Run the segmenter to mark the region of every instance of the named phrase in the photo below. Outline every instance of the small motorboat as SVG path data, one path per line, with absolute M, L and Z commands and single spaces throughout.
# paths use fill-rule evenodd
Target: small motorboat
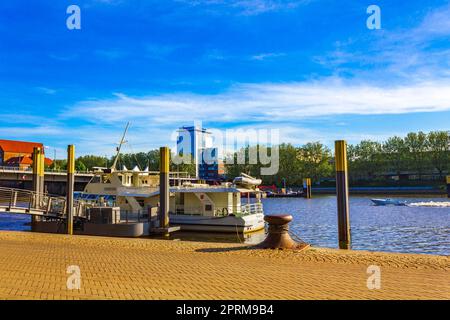
M 234 177 L 233 184 L 249 187 L 255 187 L 259 186 L 262 182 L 262 180 L 253 177 L 243 173 L 240 174 L 242 175 L 235 178 Z
M 374 204 L 379 206 L 390 205 L 401 206 L 405 206 L 407 202 L 403 201 L 394 199 L 387 198 L 385 199 L 371 199 L 371 200 Z

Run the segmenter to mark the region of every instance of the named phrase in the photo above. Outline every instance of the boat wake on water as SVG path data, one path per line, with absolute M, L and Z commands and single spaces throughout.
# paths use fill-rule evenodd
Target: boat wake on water
M 435 207 L 450 208 L 450 202 L 441 202 L 430 201 L 426 202 L 419 202 L 405 204 L 408 206 L 415 207 Z
M 396 199 L 386 198 L 388 199 L 371 199 L 374 205 L 379 206 L 385 206 L 389 205 L 400 206 L 421 207 L 438 207 L 445 208 L 450 207 L 450 202 L 431 201 L 413 202 L 409 203 L 405 201 Z

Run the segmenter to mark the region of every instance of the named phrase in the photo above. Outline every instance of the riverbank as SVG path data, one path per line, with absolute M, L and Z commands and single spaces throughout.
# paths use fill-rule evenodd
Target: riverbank
M 444 256 L 378 253 L 359 251 L 345 251 L 312 248 L 301 252 L 291 251 L 251 250 L 243 245 L 144 239 L 130 239 L 0 231 L 0 299 L 426 299 L 450 299 L 450 258 Z M 381 289 L 367 289 L 367 269 L 370 264 L 381 267 Z M 67 290 L 67 268 L 72 265 L 79 266 L 81 274 L 81 288 L 77 290 Z
M 354 195 L 401 195 L 406 196 L 423 195 L 430 195 L 447 197 L 447 193 L 445 189 L 434 186 L 378 186 L 369 186 L 365 187 L 359 186 L 361 187 L 349 187 L 349 194 Z M 312 194 L 336 194 L 336 187 L 312 187 Z

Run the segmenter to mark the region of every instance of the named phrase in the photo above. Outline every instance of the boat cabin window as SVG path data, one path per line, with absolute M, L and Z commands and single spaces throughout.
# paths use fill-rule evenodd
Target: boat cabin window
M 102 179 L 101 179 L 103 183 L 110 183 L 110 179 L 106 176 L 102 176 Z
M 100 178 L 101 177 L 96 175 L 94 176 L 93 176 L 90 182 L 91 183 L 99 183 L 101 182 Z

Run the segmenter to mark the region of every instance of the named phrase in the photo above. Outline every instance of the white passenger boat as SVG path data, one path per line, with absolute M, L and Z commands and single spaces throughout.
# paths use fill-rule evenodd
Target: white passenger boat
M 233 183 L 223 183 L 219 185 L 213 185 L 194 183 L 181 174 L 173 172 L 170 176 L 170 180 L 175 186 L 170 186 L 169 219 L 171 224 L 180 226 L 181 230 L 196 231 L 247 233 L 263 229 L 264 225 L 263 207 L 260 198 L 261 193 L 256 185 Z M 98 171 L 85 188 L 83 193 L 77 194 L 77 197 L 95 201 L 112 201 L 114 205 L 121 208 L 122 217 L 151 217 L 151 213 L 159 207 L 159 172 L 140 171 L 135 169 L 131 170 L 102 169 Z M 251 200 L 241 199 L 241 193 L 256 193 L 256 197 Z
M 262 194 L 258 188 L 261 181 L 245 174 L 237 178 L 231 183 L 223 183 L 219 185 L 212 185 L 196 183 L 185 174 L 173 172 L 168 175 L 172 186 L 169 189 L 169 220 L 172 225 L 179 225 L 181 230 L 200 231 L 246 233 L 263 229 L 265 224 L 262 204 L 260 200 Z M 158 225 L 157 216 L 159 205 L 159 172 L 146 170 L 141 171 L 137 166 L 131 170 L 124 167 L 120 170 L 116 169 L 121 147 L 124 141 L 128 126 L 127 125 L 116 155 L 114 162 L 110 168 L 97 168 L 94 176 L 85 188 L 83 193 L 75 195 L 88 201 L 101 202 L 120 207 L 122 216 L 127 221 L 136 217 L 138 221 L 147 220 L 149 227 Z M 246 203 L 241 203 L 241 193 L 255 193 L 254 202 L 250 202 L 249 196 Z

